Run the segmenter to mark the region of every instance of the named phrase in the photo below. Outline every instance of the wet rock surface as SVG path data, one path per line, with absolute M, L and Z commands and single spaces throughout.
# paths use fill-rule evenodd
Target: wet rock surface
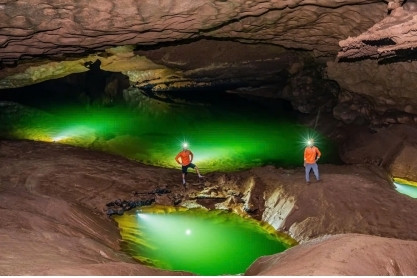
M 119 246 L 120 236 L 116 225 L 108 214 L 108 209 L 132 205 L 141 205 L 149 199 L 158 204 L 192 207 L 202 206 L 225 209 L 266 221 L 280 231 L 287 232 L 301 243 L 298 248 L 308 248 L 324 236 L 345 234 L 337 238 L 348 246 L 357 236 L 350 233 L 369 234 L 379 242 L 395 242 L 395 238 L 409 241 L 412 249 L 417 238 L 414 232 L 417 228 L 416 200 L 396 192 L 387 174 L 381 167 L 361 165 L 319 165 L 323 181 L 305 184 L 303 168 L 286 169 L 267 166 L 244 171 L 228 173 L 207 173 L 205 181 L 199 181 L 196 175 L 190 172 L 188 185 L 185 189 L 181 183 L 180 170 L 159 168 L 145 165 L 123 158 L 64 145 L 26 141 L 12 141 L 2 140 L 0 144 L 0 180 L 2 259 L 0 273 L 8 275 L 181 275 L 186 273 L 162 271 L 138 264 L 121 251 Z M 345 275 L 363 274 L 378 275 L 385 272 L 375 271 L 375 265 L 363 266 L 360 270 L 355 270 L 354 263 L 348 260 Z M 380 248 L 378 244 L 354 251 L 360 256 L 378 253 Z M 298 256 L 288 257 L 293 270 L 290 275 L 297 275 L 297 266 L 303 266 Z M 312 248 L 309 253 L 317 259 L 324 258 L 328 255 L 319 248 Z M 320 275 L 336 272 L 323 266 L 312 273 Z M 250 274 L 262 273 L 270 269 L 263 266 Z M 394 244 L 391 249 L 401 253 L 404 249 Z M 343 256 L 350 252 L 350 247 L 341 251 Z M 414 269 L 403 273 L 415 274 Z

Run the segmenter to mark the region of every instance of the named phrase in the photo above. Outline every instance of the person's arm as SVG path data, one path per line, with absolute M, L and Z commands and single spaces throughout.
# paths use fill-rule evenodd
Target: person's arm
M 190 164 L 193 160 L 193 154 L 190 150 Z
M 176 162 L 179 164 L 181 164 L 180 160 L 179 162 L 180 153 L 179 152 L 175 158 Z
M 321 153 L 319 149 L 316 147 L 316 155 L 317 153 L 316 159 L 316 163 L 321 156 Z
M 305 148 L 304 153 L 304 159 L 303 164 L 305 168 L 306 165 L 306 156 L 307 148 Z

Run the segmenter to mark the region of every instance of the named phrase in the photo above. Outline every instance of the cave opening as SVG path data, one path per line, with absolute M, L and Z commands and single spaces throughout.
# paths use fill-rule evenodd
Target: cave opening
M 182 141 L 188 141 L 195 156 L 195 161 L 205 173 L 218 170 L 231 171 L 270 164 L 282 167 L 299 167 L 306 138 L 313 137 L 326 154 L 321 162 L 335 163 L 339 161 L 337 150 L 332 141 L 314 129 L 300 123 L 289 102 L 277 99 L 273 100 L 256 99 L 254 96 L 231 93 L 231 88 L 237 84 L 198 88 L 189 88 L 160 92 L 154 92 L 128 86 L 126 77 L 119 73 L 97 72 L 93 74 L 88 72 L 80 74 L 74 74 L 61 79 L 51 80 L 22 88 L 6 90 L 0 94 L 1 108 L 0 117 L 3 124 L 0 130 L 1 138 L 25 139 L 78 146 L 120 155 L 146 164 L 170 168 L 178 167 L 173 158 L 180 149 Z M 101 89 L 97 92 L 94 86 Z
M 261 256 L 280 253 L 298 243 L 286 234 L 276 232 L 274 228 L 265 223 L 242 217 L 236 214 L 220 210 L 189 209 L 160 206 L 153 207 L 145 207 L 115 217 L 115 221 L 118 223 L 122 238 L 122 249 L 143 264 L 174 271 L 187 271 L 199 275 L 234 275 L 244 273 L 251 263 Z

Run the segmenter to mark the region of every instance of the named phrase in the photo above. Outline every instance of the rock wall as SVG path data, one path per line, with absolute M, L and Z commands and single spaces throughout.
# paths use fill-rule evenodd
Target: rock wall
M 417 85 L 414 81 L 417 76 L 417 62 L 404 62 L 388 64 L 380 64 L 374 60 L 367 60 L 354 63 L 345 63 L 327 62 L 327 76 L 338 83 L 343 90 L 339 97 L 339 102 L 334 111 L 334 116 L 339 119 L 347 123 L 352 123 L 361 118 L 375 126 L 397 123 L 408 123 L 412 124 L 417 123 L 417 101 L 416 96 Z
M 82 53 L 87 49 L 101 50 L 110 45 L 126 45 L 133 44 L 146 45 L 207 37 L 237 40 L 250 43 L 259 42 L 278 44 L 287 47 L 304 48 L 326 53 L 330 52 L 335 53 L 338 49 L 337 41 L 352 34 L 358 35 L 383 17 L 386 8 L 386 4 L 359 0 L 330 1 L 328 0 L 254 1 L 232 0 L 228 1 L 178 0 L 171 0 L 156 2 L 151 0 L 139 1 L 128 0 L 114 1 L 65 0 L 59 2 L 46 0 L 20 1 L 4 0 L 0 2 L 0 17 L 2 21 L 0 36 L 0 54 L 2 62 L 29 56 L 44 55 L 56 55 Z
M 415 126 L 403 125 L 393 125 L 388 128 L 378 129 L 372 132 L 367 129 L 356 129 L 346 140 L 340 147 L 340 151 L 341 157 L 345 163 L 353 164 L 362 163 L 370 164 L 385 168 L 393 177 L 403 178 L 412 181 L 417 181 L 416 161 L 415 156 L 417 152 L 417 129 Z

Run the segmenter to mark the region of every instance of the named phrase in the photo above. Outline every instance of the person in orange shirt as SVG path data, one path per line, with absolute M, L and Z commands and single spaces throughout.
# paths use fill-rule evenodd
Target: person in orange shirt
M 320 181 L 319 172 L 317 162 L 321 155 L 321 153 L 319 149 L 315 146 L 314 145 L 314 141 L 315 140 L 311 139 L 307 141 L 307 146 L 304 151 L 304 160 L 305 174 L 306 182 L 310 184 L 310 172 L 312 169 L 317 181 Z
M 188 149 L 188 144 L 184 143 L 183 146 L 183 150 L 177 154 L 175 158 L 176 162 L 181 165 L 182 165 L 182 175 L 183 183 L 184 187 L 186 184 L 185 177 L 186 177 L 188 168 L 192 168 L 196 170 L 197 173 L 199 178 L 203 178 L 203 177 L 200 173 L 198 167 L 194 164 L 192 162 L 194 156 L 192 152 Z

